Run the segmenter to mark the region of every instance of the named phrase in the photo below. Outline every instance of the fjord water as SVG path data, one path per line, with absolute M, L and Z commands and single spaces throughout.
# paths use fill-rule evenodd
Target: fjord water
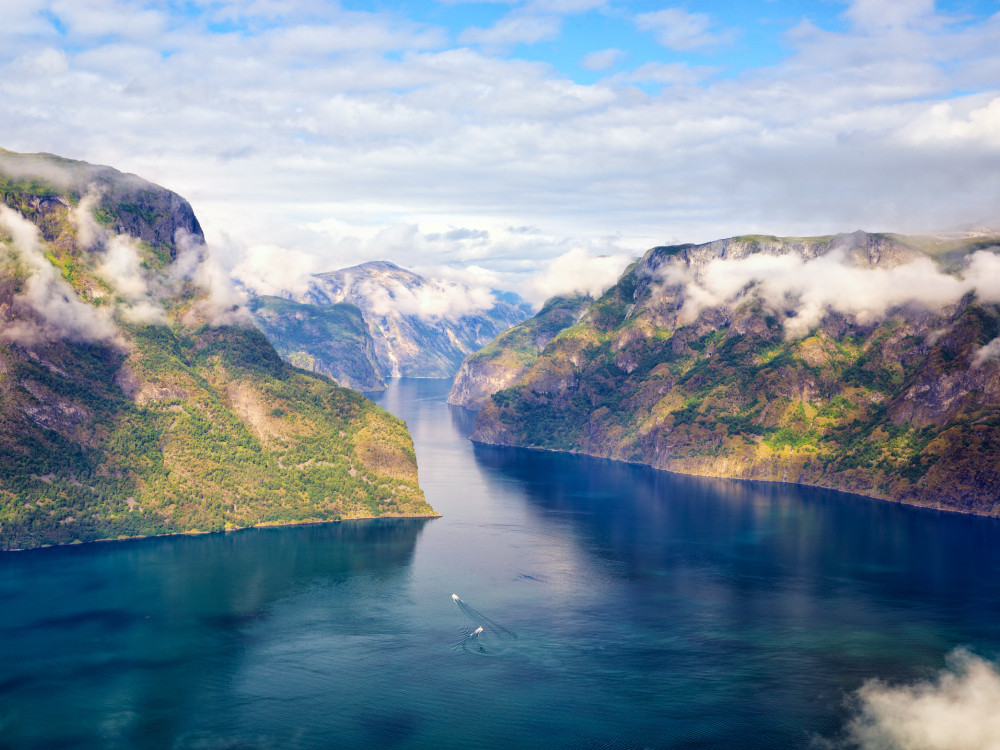
M 1000 525 L 994 520 L 947 514 L 792 486 L 692 478 L 576 456 L 477 446 L 467 441 L 472 415 L 445 405 L 447 381 L 394 381 L 378 401 L 406 420 L 415 439 L 422 487 L 443 519 L 373 521 L 56 548 L 0 555 L 0 747 L 467 748 L 796 748 L 839 735 L 851 712 L 848 696 L 869 678 L 906 682 L 933 676 L 956 646 L 993 659 L 1000 649 Z

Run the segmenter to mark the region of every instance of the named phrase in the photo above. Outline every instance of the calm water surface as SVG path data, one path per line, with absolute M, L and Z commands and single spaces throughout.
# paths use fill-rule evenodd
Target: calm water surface
M 467 440 L 472 415 L 444 404 L 449 382 L 397 381 L 378 401 L 407 421 L 416 442 L 422 487 L 443 519 L 363 522 L 82 546 L 0 555 L 0 747 L 7 748 L 751 748 L 806 748 L 816 737 L 836 737 L 850 714 L 845 699 L 869 677 L 910 682 L 939 672 L 948 653 L 960 645 L 990 659 L 1000 652 L 1000 525 L 990 520 L 931 512 L 804 488 L 691 478 L 581 457 L 475 446 Z

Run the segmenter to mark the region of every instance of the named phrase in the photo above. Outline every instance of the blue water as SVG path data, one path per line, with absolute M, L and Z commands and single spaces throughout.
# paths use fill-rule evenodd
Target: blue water
M 959 645 L 992 660 L 1000 650 L 1000 523 L 789 486 L 683 477 L 582 457 L 475 446 L 467 440 L 472 415 L 445 405 L 446 381 L 396 381 L 379 402 L 406 420 L 415 438 L 422 486 L 441 519 L 376 521 L 57 548 L 0 555 L 0 748 L 807 748 L 819 737 L 836 738 L 851 715 L 849 695 L 870 677 L 907 682 L 935 675 Z

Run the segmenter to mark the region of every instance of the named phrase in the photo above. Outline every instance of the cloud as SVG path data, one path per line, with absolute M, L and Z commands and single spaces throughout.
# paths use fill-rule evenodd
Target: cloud
M 787 338 L 801 338 L 818 326 L 828 312 L 835 311 L 852 316 L 862 324 L 872 323 L 884 318 L 889 310 L 907 304 L 914 304 L 935 310 L 956 302 L 972 291 L 982 301 L 992 303 L 1000 301 L 1000 256 L 983 250 L 972 253 L 960 277 L 944 273 L 931 259 L 921 257 L 891 268 L 867 268 L 851 262 L 845 245 L 818 257 L 807 259 L 796 253 L 777 255 L 761 253 L 738 259 L 717 259 L 695 272 L 673 264 L 662 271 L 664 283 L 683 286 L 683 301 L 679 316 L 682 322 L 691 322 L 706 308 L 735 303 L 746 296 L 761 298 L 770 308 L 783 313 L 792 312 L 783 322 Z
M 0 148 L 0 171 L 15 178 L 37 178 L 51 183 L 58 188 L 66 190 L 74 181 L 73 172 L 68 168 L 48 160 L 40 160 L 29 157 L 25 158 L 21 155 L 7 154 Z
M 494 26 L 487 28 L 468 28 L 458 36 L 461 44 L 476 44 L 491 48 L 506 48 L 522 44 L 532 44 L 543 41 L 549 41 L 558 37 L 562 27 L 560 18 L 553 15 L 539 15 L 515 11 L 501 19 Z
M 81 247 L 86 250 L 94 248 L 102 241 L 106 234 L 106 230 L 98 224 L 94 217 L 94 212 L 97 208 L 102 194 L 97 189 L 91 189 L 84 195 L 76 206 L 70 209 L 69 214 L 70 221 L 77 230 L 77 240 Z
M 901 135 L 915 147 L 930 145 L 941 147 L 947 147 L 952 144 L 959 145 L 974 143 L 979 143 L 986 149 L 1000 149 L 1000 96 L 989 101 L 986 105 L 970 110 L 967 116 L 955 115 L 952 105 L 946 103 L 936 104 L 925 111 L 902 131 Z
M 409 287 L 391 278 L 384 283 L 363 279 L 357 280 L 347 274 L 341 294 L 337 295 L 337 301 L 361 299 L 365 308 L 380 317 L 413 316 L 432 322 L 445 318 L 457 318 L 487 311 L 496 304 L 496 299 L 490 290 L 480 287 L 471 287 L 458 282 L 439 280 L 429 280 L 415 287 Z
M 923 21 L 927 21 L 934 18 L 935 4 L 934 0 L 853 0 L 844 14 L 856 26 L 864 29 L 908 26 Z
M 993 339 L 975 352 L 972 361 L 972 366 L 976 368 L 981 367 L 989 360 L 1000 359 L 1000 337 Z
M 846 746 L 869 750 L 994 750 L 1000 746 L 1000 673 L 997 666 L 964 650 L 958 650 L 949 655 L 947 668 L 934 678 L 909 685 L 890 685 L 878 680 L 868 681 L 856 694 L 856 713 L 848 725 Z
M 616 282 L 625 268 L 634 258 L 628 255 L 619 253 L 611 255 L 593 255 L 581 248 L 574 248 L 549 261 L 543 269 L 526 282 L 522 295 L 531 302 L 537 305 L 554 296 L 561 295 L 588 294 L 594 297 L 599 296 Z
M 464 246 L 468 261 L 503 271 L 518 248 L 532 264 L 614 234 L 630 253 L 673 241 L 701 241 L 743 233 L 824 234 L 855 229 L 921 231 L 994 216 L 1000 187 L 1000 153 L 995 124 L 1000 46 L 1000 19 L 972 10 L 969 20 L 952 20 L 926 3 L 854 2 L 843 24 L 808 19 L 789 32 L 787 21 L 764 8 L 758 37 L 740 36 L 741 49 L 767 45 L 767 64 L 748 64 L 754 54 L 713 58 L 711 71 L 698 66 L 733 21 L 668 7 L 645 19 L 645 33 L 594 3 L 515 3 L 491 32 L 498 46 L 471 46 L 446 27 L 403 18 L 404 11 L 361 13 L 310 0 L 189 4 L 26 0 L 7 11 L 0 32 L 0 67 L 5 105 L 0 120 L 6 148 L 59 153 L 121 168 L 169 186 L 192 201 L 214 249 L 227 233 L 243 248 L 267 245 L 298 249 L 324 259 L 324 268 L 351 265 L 350 247 L 311 227 L 333 218 L 366 231 L 355 235 L 362 250 L 374 232 L 398 225 L 420 225 L 429 235 L 463 227 L 490 231 L 496 262 Z M 602 23 L 601 48 L 628 50 L 630 70 L 584 85 L 573 79 L 580 55 L 594 48 L 582 34 Z M 400 250 L 399 262 L 458 263 L 457 246 L 438 240 Z M 510 55 L 511 45 L 559 32 L 560 55 L 543 44 L 531 49 L 532 61 Z M 689 48 L 667 57 L 642 53 L 641 34 L 665 35 L 668 43 Z M 501 231 L 510 226 L 537 226 L 546 242 L 517 244 Z M 445 7 L 449 20 L 477 15 Z M 567 12 L 590 13 L 566 23 Z
M 204 292 L 205 296 L 197 300 L 185 317 L 190 325 L 205 323 L 218 326 L 229 325 L 252 326 L 252 317 L 245 307 L 243 295 L 234 286 L 232 277 L 200 238 L 180 229 L 175 234 L 176 256 L 169 270 L 173 290 L 185 282 L 190 282 L 195 288 Z
M 634 20 L 639 30 L 653 32 L 660 44 L 671 49 L 683 51 L 715 47 L 727 44 L 734 38 L 734 32 L 730 30 L 713 31 L 713 20 L 706 14 L 688 12 L 679 6 L 637 15 Z
M 608 83 L 657 83 L 669 85 L 694 85 L 716 70 L 705 66 L 692 67 L 685 63 L 668 63 L 652 62 L 641 65 L 630 71 L 617 74 L 608 79 Z
M 321 259 L 314 255 L 298 250 L 272 245 L 258 245 L 248 249 L 232 271 L 233 277 L 258 295 L 292 296 L 308 290 L 311 275 L 330 269 L 323 268 Z
M 485 230 L 477 230 L 465 228 L 456 228 L 443 233 L 435 233 L 427 235 L 427 239 L 431 241 L 442 239 L 451 241 L 468 240 L 489 240 L 489 232 Z
M 611 67 L 626 56 L 625 52 L 619 49 L 612 48 L 592 52 L 584 56 L 581 62 L 581 66 L 586 69 L 595 71 L 604 70 Z
M 2 321 L 1 335 L 4 339 L 26 345 L 62 339 L 85 341 L 112 341 L 118 332 L 111 318 L 110 308 L 97 308 L 81 300 L 67 282 L 58 275 L 55 268 L 45 256 L 38 228 L 19 214 L 6 206 L 0 204 L 0 226 L 12 236 L 12 245 L 6 249 L 7 259 L 18 263 L 27 274 L 20 291 L 13 298 L 13 309 L 21 308 L 29 314 Z

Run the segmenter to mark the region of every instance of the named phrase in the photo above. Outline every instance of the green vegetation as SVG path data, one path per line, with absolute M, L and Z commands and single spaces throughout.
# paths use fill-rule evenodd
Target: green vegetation
M 751 297 L 725 315 L 685 322 L 670 318 L 681 306 L 670 289 L 653 291 L 641 282 L 640 269 L 683 259 L 693 246 L 655 248 L 592 306 L 585 320 L 555 337 L 511 386 L 494 394 L 478 416 L 474 440 L 576 451 L 625 460 L 637 460 L 680 472 L 804 482 L 915 503 L 1000 515 L 1000 399 L 995 387 L 997 363 L 978 369 L 970 365 L 975 351 L 1000 334 L 1000 308 L 966 297 L 957 307 L 934 314 L 899 311 L 879 323 L 866 325 L 836 320 L 801 339 L 787 340 L 775 312 Z M 787 251 L 806 244 L 829 245 L 834 238 L 781 238 L 749 236 L 721 242 L 771 244 Z M 903 245 L 893 236 L 860 235 L 856 241 L 876 245 L 880 252 L 894 252 Z
M 335 386 L 327 377 L 303 371 L 283 362 L 261 332 L 249 326 L 213 323 L 196 307 L 206 294 L 189 283 L 163 302 L 170 325 L 143 325 L 117 320 L 119 336 L 113 343 L 50 340 L 0 342 L 0 550 L 165 533 L 204 532 L 251 526 L 394 515 L 432 515 L 417 482 L 415 455 L 405 425 L 355 392 Z M 163 274 L 179 249 L 173 243 L 176 230 L 198 227 L 189 206 L 171 193 L 104 168 L 92 168 L 106 189 L 97 218 L 113 229 L 135 227 L 146 271 Z M 80 297 L 96 303 L 111 289 L 96 273 L 97 257 L 79 246 L 68 214 L 72 195 L 52 184 L 5 178 L 3 201 L 40 226 L 48 258 Z M 0 306 L 29 319 L 33 313 L 16 299 L 27 278 L 25 269 L 9 261 L 0 268 Z M 70 174 L 78 176 L 84 167 L 74 166 Z M 109 203 L 114 194 L 129 199 Z

